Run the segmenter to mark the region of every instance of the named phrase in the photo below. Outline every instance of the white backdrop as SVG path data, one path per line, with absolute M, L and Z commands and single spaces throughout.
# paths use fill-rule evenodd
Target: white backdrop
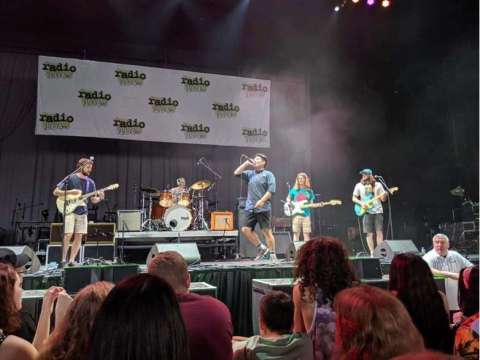
M 173 70 L 167 69 L 64 58 L 40 56 L 38 63 L 38 78 L 36 135 L 76 136 L 166 142 L 257 147 L 270 147 L 270 104 L 271 82 L 266 80 Z

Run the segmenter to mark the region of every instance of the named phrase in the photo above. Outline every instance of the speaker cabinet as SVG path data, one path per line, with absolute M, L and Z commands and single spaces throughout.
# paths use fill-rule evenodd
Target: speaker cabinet
M 280 232 L 274 232 L 275 244 L 275 248 L 276 256 L 279 258 L 288 258 L 289 250 L 290 250 L 290 246 L 292 243 L 291 235 L 290 232 L 284 231 Z
M 133 231 L 141 231 L 141 218 L 142 210 L 117 210 L 117 228 L 119 232 L 126 231 L 130 232 Z
M 414 243 L 410 240 L 385 240 L 379 245 L 377 247 L 374 251 L 374 256 L 379 258 L 382 262 L 386 262 L 390 263 L 393 259 L 396 254 L 405 253 L 417 253 L 419 252 L 417 248 Z
M 115 264 L 113 265 L 104 266 L 102 276 L 103 281 L 108 281 L 116 284 L 123 280 L 127 278 L 135 275 L 139 273 L 139 264 Z
M 47 248 L 46 260 L 46 264 L 48 264 L 52 262 L 60 263 L 61 262 L 62 250 L 62 246 L 60 245 L 48 245 Z M 75 258 L 75 261 L 80 263 L 83 259 L 82 254 L 82 248 L 80 248 L 80 250 Z M 67 254 L 68 255 L 69 254 L 71 250 L 71 246 L 69 246 L 69 250 Z
M 86 261 L 86 259 L 100 259 L 113 261 L 114 257 L 114 253 L 115 249 L 113 244 L 85 244 L 83 247 L 83 261 Z
M 68 294 L 74 294 L 81 290 L 84 287 L 92 283 L 102 280 L 102 268 L 99 266 L 93 265 L 95 266 L 83 266 L 65 267 L 64 272 L 64 287 Z
M 351 261 L 356 271 L 357 275 L 360 279 L 381 279 L 382 275 L 379 258 L 371 257 L 350 257 L 350 261 Z
M 88 226 L 87 235 L 83 237 L 83 241 L 87 243 L 114 243 L 115 231 L 116 231 L 114 223 L 89 223 Z M 63 236 L 63 223 L 52 223 L 50 227 L 50 237 L 49 244 L 61 244 Z
M 152 258 L 157 254 L 161 252 L 170 251 L 175 251 L 181 254 L 188 265 L 196 263 L 199 263 L 201 259 L 197 244 L 195 243 L 155 243 L 152 247 L 147 257 L 146 264 L 148 265 Z
M 35 253 L 30 247 L 26 246 L 0 246 L 0 249 L 8 249 L 12 251 L 16 256 L 20 255 L 24 255 L 28 257 L 30 260 L 30 262 L 26 264 L 25 268 L 27 273 L 33 273 L 37 272 L 40 268 L 41 265 L 38 257 Z
M 299 250 L 304 244 L 306 242 L 302 241 L 295 241 L 290 243 L 286 258 L 286 259 L 290 261 L 295 259 L 296 255 Z

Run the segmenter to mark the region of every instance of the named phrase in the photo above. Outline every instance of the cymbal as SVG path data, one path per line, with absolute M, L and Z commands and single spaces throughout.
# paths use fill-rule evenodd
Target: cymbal
M 160 190 L 150 187 L 141 187 L 140 190 L 147 193 L 158 193 L 159 191 Z
M 191 185 L 190 188 L 190 189 L 195 190 L 204 190 L 210 187 L 212 183 L 210 180 L 199 180 Z

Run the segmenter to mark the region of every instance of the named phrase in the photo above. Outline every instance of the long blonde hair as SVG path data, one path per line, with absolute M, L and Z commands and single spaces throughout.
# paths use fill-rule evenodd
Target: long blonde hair
M 294 186 L 294 189 L 298 189 L 300 188 L 299 186 L 298 179 L 301 175 L 302 176 L 305 178 L 305 183 L 304 187 L 310 189 L 311 189 L 311 182 L 309 177 L 306 173 L 302 172 L 297 174 Z

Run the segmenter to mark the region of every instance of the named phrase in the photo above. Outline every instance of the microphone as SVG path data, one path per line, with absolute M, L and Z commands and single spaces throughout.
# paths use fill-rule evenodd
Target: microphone
M 241 156 L 245 158 L 251 163 L 253 164 L 251 165 L 255 164 L 255 160 L 251 158 L 244 154 L 241 154 Z
M 201 157 L 197 162 L 196 164 L 197 166 L 201 164 L 202 164 L 202 163 L 204 159 L 204 157 Z
M 288 188 L 290 188 L 290 184 L 287 180 L 286 184 Z

